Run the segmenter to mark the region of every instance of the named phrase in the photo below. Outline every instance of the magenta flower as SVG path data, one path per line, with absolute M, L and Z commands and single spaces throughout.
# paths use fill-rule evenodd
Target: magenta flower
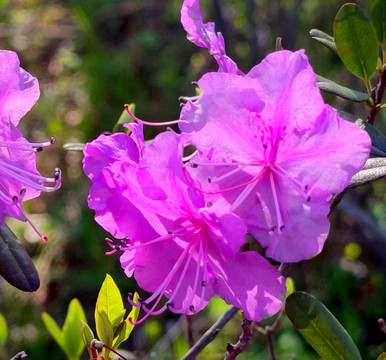
M 17 55 L 11 51 L 0 50 L 0 168 L 1 179 L 0 184 L 0 222 L 2 223 L 6 214 L 21 221 L 29 222 L 34 229 L 43 239 L 47 240 L 27 217 L 22 208 L 23 201 L 37 197 L 41 191 L 53 191 L 60 187 L 60 170 L 56 168 L 54 178 L 49 178 L 41 176 L 36 168 L 35 152 L 40 151 L 45 147 L 52 144 L 54 140 L 42 143 L 30 143 L 24 138 L 16 127 L 21 117 L 27 113 L 39 97 L 39 89 L 37 80 L 19 67 L 19 61 Z
M 256 252 L 237 252 L 243 244 L 246 230 L 245 224 L 235 215 L 229 212 L 229 206 L 226 202 L 208 203 L 203 193 L 196 190 L 185 179 L 190 175 L 182 173 L 182 153 L 185 139 L 171 131 L 159 135 L 140 152 L 132 138 L 122 133 L 100 137 L 84 148 L 84 170 L 93 182 L 89 197 L 89 207 L 95 209 L 97 222 L 122 241 L 117 247 L 110 239 L 106 241 L 115 250 L 122 250 L 121 263 L 128 277 L 134 275 L 140 287 L 153 293 L 147 300 L 141 300 L 140 305 L 146 313 L 140 322 L 149 316 L 159 314 L 166 309 L 179 313 L 191 314 L 203 308 L 215 293 L 228 302 L 240 307 L 248 318 L 259 322 L 264 316 L 274 314 L 281 308 L 285 293 L 283 280 L 278 271 Z M 165 303 L 160 302 L 164 294 L 168 299 Z M 139 134 L 133 134 L 134 139 Z
M 316 77 L 303 51 L 281 51 L 270 54 L 244 77 L 229 73 L 207 73 L 198 82 L 200 96 L 192 101 L 188 101 L 182 110 L 180 127 L 197 149 L 199 154 L 191 160 L 190 175 L 202 180 L 204 192 L 212 197 L 212 203 L 223 197 L 231 206 L 231 210 L 240 216 L 246 223 L 248 230 L 266 250 L 266 255 L 280 262 L 294 262 L 313 257 L 321 251 L 329 230 L 328 213 L 331 196 L 344 190 L 353 175 L 362 168 L 369 154 L 370 140 L 367 134 L 354 124 L 341 119 L 335 110 L 325 104 L 315 84 Z
M 221 33 L 215 31 L 215 26 L 213 22 L 203 24 L 199 4 L 199 0 L 185 0 L 181 9 L 181 22 L 187 34 L 187 39 L 200 47 L 208 48 L 211 55 L 213 55 L 219 66 L 219 71 L 234 73 L 238 73 L 238 69 L 236 63 L 226 55 L 224 39 Z

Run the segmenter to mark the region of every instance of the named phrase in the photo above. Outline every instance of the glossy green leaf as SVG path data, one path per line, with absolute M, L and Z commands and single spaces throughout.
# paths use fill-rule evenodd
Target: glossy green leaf
M 81 325 L 81 321 L 86 321 L 86 317 L 83 309 L 78 299 L 71 300 L 62 331 L 63 339 L 63 344 L 69 357 L 75 358 L 80 356 L 84 349 L 84 344 L 82 340 Z
M 384 47 L 386 47 L 386 4 L 385 0 L 370 0 L 370 17 L 375 29 L 378 40 L 382 45 Z M 386 60 L 384 58 L 384 63 Z
M 96 321 L 96 329 L 99 340 L 111 347 L 112 346 L 113 338 L 114 334 L 112 326 L 107 314 L 106 314 L 105 310 L 97 305 L 97 310 L 95 319 Z
M 98 313 L 97 309 L 104 311 L 108 318 L 114 331 L 115 327 L 116 328 L 123 319 L 125 311 L 121 295 L 119 289 L 110 275 L 106 273 L 106 277 L 103 283 L 99 292 L 95 310 L 95 319 L 97 319 Z
M 386 353 L 384 352 L 376 359 L 379 360 L 386 360 Z
M 319 301 L 312 296 L 304 292 L 295 292 L 286 299 L 286 312 L 289 318 L 297 330 L 301 333 L 304 338 L 324 360 L 361 360 L 360 354 L 351 338 L 346 331 L 327 308 Z
M 320 30 L 316 29 L 312 29 L 310 32 L 310 36 L 315 40 L 319 42 L 325 46 L 330 50 L 336 54 L 337 54 L 337 51 L 333 36 L 327 34 Z
M 0 348 L 3 347 L 6 341 L 8 336 L 8 332 L 7 325 L 6 321 L 3 315 L 1 313 L 0 315 Z
M 347 3 L 340 9 L 335 18 L 334 23 L 334 38 L 338 54 L 348 70 L 358 77 L 363 79 L 369 87 L 369 80 L 374 73 L 377 65 L 378 57 L 378 45 L 375 32 L 371 23 L 359 7 L 355 4 L 351 3 Z
M 362 102 L 366 101 L 370 98 L 369 94 L 347 88 L 321 76 L 317 75 L 317 80 L 316 84 L 320 90 L 330 93 L 350 101 L 357 102 Z
M 44 324 L 51 335 L 62 349 L 63 351 L 64 349 L 62 332 L 55 321 L 48 313 L 44 312 L 42 314 L 42 319 Z
M 7 225 L 4 222 L 0 227 L 0 275 L 13 286 L 19 289 L 19 290 L 31 292 L 35 291 L 39 288 L 40 284 L 39 276 L 35 267 L 29 255 L 21 244 L 19 244 L 16 237 Z
M 133 119 L 128 113 L 125 108 L 121 114 L 120 117 L 114 127 L 113 132 L 117 132 L 121 130 L 123 125 L 134 121 Z M 135 115 L 135 104 L 131 103 L 133 104 L 129 104 L 129 108 L 133 115 L 134 113 Z M 125 132 L 129 132 L 131 131 L 127 131 Z M 127 130 L 129 129 L 124 129 Z

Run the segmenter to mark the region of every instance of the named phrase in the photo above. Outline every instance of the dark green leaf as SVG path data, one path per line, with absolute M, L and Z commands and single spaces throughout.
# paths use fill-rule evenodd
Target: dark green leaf
M 321 43 L 328 48 L 328 49 L 337 54 L 337 50 L 336 47 L 333 37 L 327 34 L 320 30 L 316 29 L 312 29 L 310 32 L 310 36 L 315 40 Z
M 352 340 L 346 331 L 342 326 L 325 306 L 311 295 L 303 292 L 295 292 L 286 299 L 286 312 L 289 318 L 295 327 L 302 335 L 305 339 L 324 360 L 361 360 L 360 354 Z
M 4 345 L 7 339 L 8 334 L 7 325 L 6 321 L 3 315 L 1 313 L 0 316 L 0 349 Z
M 80 356 L 84 349 L 84 345 L 82 341 L 81 326 L 81 321 L 86 321 L 86 317 L 83 309 L 78 299 L 73 299 L 70 303 L 65 321 L 63 327 L 62 331 L 63 337 L 63 345 L 65 346 L 66 352 L 70 357 L 76 358 Z
M 358 77 L 363 79 L 369 87 L 369 80 L 374 73 L 377 65 L 378 57 L 378 45 L 374 29 L 371 23 L 359 7 L 355 4 L 351 3 L 346 3 L 339 11 L 334 20 L 334 39 L 339 56 L 349 71 Z
M 377 35 L 378 41 L 383 45 L 381 46 L 386 47 L 386 4 L 385 0 L 370 0 L 370 17 L 375 29 Z M 386 60 L 384 58 L 384 63 Z
M 28 254 L 25 250 L 17 241 L 16 237 L 7 225 L 3 223 L 0 228 L 0 275 L 8 282 L 19 290 L 31 292 L 35 291 L 40 287 L 40 282 L 38 273 Z
M 367 122 L 361 119 L 358 119 L 355 121 L 358 126 L 367 132 L 370 137 L 372 142 L 371 153 L 373 155 L 385 157 L 386 155 L 386 136 L 383 134 L 376 128 Z
M 357 102 L 362 102 L 366 101 L 370 98 L 369 94 L 347 88 L 321 76 L 317 75 L 317 80 L 316 84 L 321 90 L 338 96 L 350 101 Z

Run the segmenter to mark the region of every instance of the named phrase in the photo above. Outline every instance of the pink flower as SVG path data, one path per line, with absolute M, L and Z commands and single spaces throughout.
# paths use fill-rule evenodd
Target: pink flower
M 55 139 L 42 143 L 30 143 L 24 138 L 16 127 L 21 117 L 27 113 L 39 97 L 39 89 L 37 80 L 19 67 L 19 61 L 17 55 L 11 51 L 0 50 L 0 173 L 1 177 L 0 186 L 0 222 L 3 223 L 5 214 L 21 221 L 27 221 L 43 239 L 47 240 L 27 217 L 22 208 L 23 201 L 37 197 L 41 191 L 52 192 L 60 187 L 60 170 L 56 169 L 53 179 L 41 176 L 37 170 L 35 152 L 40 151 L 45 147 L 53 143 Z
M 93 182 L 89 197 L 89 207 L 96 210 L 96 220 L 107 230 L 122 240 L 116 247 L 111 239 L 106 242 L 116 250 L 122 250 L 121 263 L 128 277 L 134 275 L 140 287 L 153 293 L 147 300 L 141 300 L 140 305 L 146 314 L 140 321 L 169 309 L 173 312 L 191 314 L 203 308 L 215 293 L 228 302 L 240 307 L 248 318 L 259 322 L 264 316 L 275 314 L 281 307 L 285 292 L 283 280 L 278 271 L 256 252 L 237 252 L 243 244 L 246 230 L 245 224 L 235 215 L 229 212 L 229 206 L 226 202 L 208 203 L 204 195 L 190 186 L 182 169 L 182 155 L 185 139 L 171 131 L 159 135 L 140 152 L 132 138 L 123 133 L 100 137 L 84 148 L 84 170 Z M 168 299 L 162 306 L 161 300 L 164 294 Z M 131 134 L 136 139 L 138 134 Z
M 213 203 L 223 197 L 231 206 L 231 210 L 244 220 L 250 233 L 266 248 L 266 255 L 280 262 L 294 262 L 313 257 L 321 251 L 329 230 L 328 213 L 331 196 L 344 190 L 353 175 L 362 168 L 369 154 L 370 140 L 367 134 L 354 124 L 341 119 L 335 110 L 325 104 L 315 84 L 316 77 L 303 51 L 281 51 L 270 54 L 244 77 L 229 73 L 207 73 L 198 82 L 200 97 L 187 102 L 181 113 L 179 126 L 182 132 L 189 135 L 189 141 L 198 149 L 198 155 L 192 159 L 189 171 L 192 177 L 197 177 L 204 184 L 203 189 Z
M 213 55 L 219 66 L 219 71 L 234 73 L 238 73 L 238 69 L 236 63 L 226 55 L 224 39 L 220 32 L 215 33 L 215 25 L 211 22 L 205 24 L 203 23 L 199 6 L 199 0 L 185 0 L 181 9 L 181 22 L 187 34 L 187 39 L 200 47 L 208 48 L 211 55 Z

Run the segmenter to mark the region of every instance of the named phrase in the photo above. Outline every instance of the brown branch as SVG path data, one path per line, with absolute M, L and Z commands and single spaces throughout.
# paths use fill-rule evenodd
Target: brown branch
M 227 352 L 225 357 L 224 360 L 234 360 L 241 353 L 247 348 L 252 338 L 253 323 L 244 317 L 242 324 L 242 333 L 239 338 L 238 342 L 234 345 L 233 345 L 229 343 L 227 345 Z
M 232 306 L 225 312 L 223 316 L 218 319 L 212 326 L 212 327 L 205 332 L 205 333 L 198 341 L 184 356 L 181 360 L 191 360 L 198 354 L 202 351 L 205 346 L 215 339 L 218 334 L 223 328 L 233 317 L 239 310 L 236 306 Z
M 192 322 L 192 316 L 188 315 L 186 315 L 186 331 L 187 341 L 190 348 L 192 348 L 194 345 L 193 329 Z M 195 358 L 192 358 L 192 360 L 195 360 Z
M 368 122 L 372 125 L 374 125 L 376 116 L 381 110 L 382 99 L 385 91 L 386 89 L 386 67 L 384 64 L 383 71 L 378 84 L 372 93 L 372 97 L 374 101 L 374 105 L 370 112 L 369 116 L 368 117 Z

